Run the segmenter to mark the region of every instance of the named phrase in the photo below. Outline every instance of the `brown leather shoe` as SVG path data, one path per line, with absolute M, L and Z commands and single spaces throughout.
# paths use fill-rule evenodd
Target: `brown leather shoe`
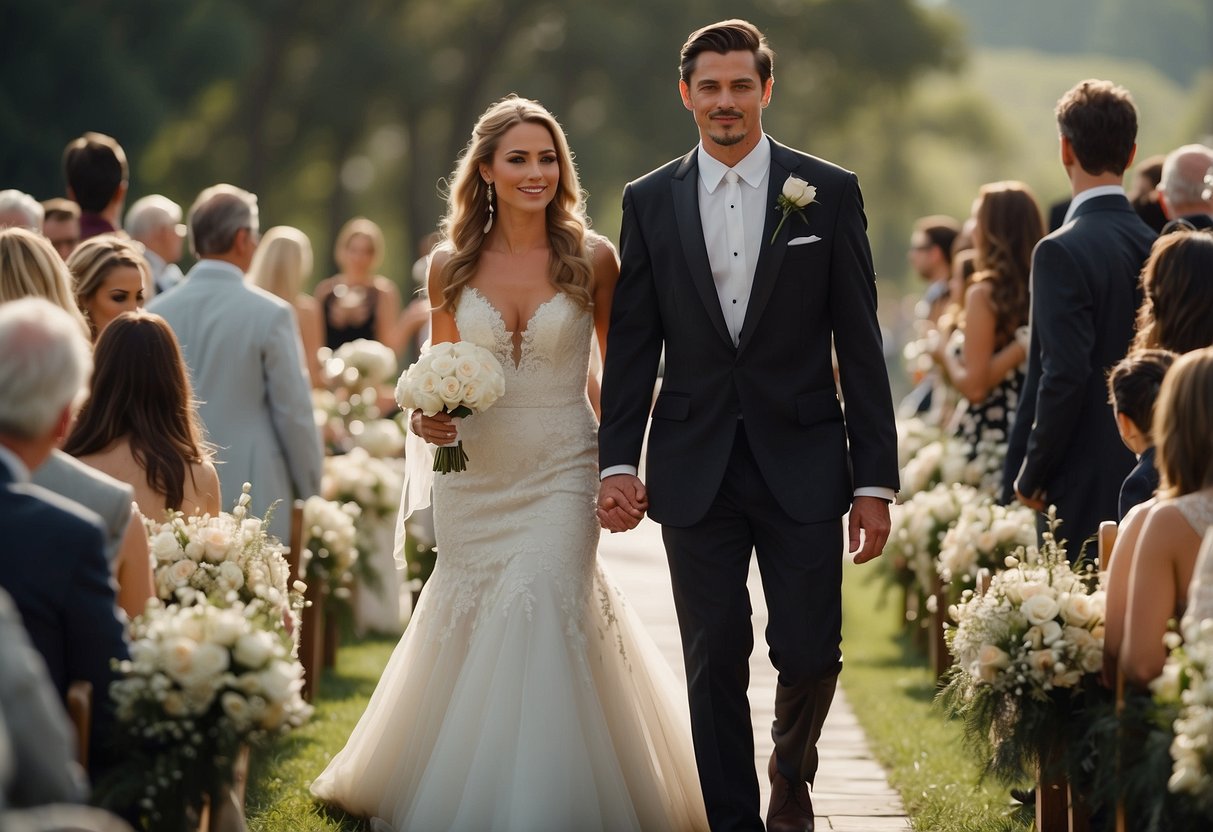
M 814 832 L 815 824 L 814 814 L 807 784 L 803 782 L 790 782 L 777 768 L 775 753 L 772 753 L 768 767 L 768 773 L 771 784 L 771 796 L 766 825 L 767 832 Z

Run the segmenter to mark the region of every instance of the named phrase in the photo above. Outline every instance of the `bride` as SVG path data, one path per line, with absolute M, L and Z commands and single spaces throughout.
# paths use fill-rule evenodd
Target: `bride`
M 413 616 L 349 742 L 311 786 L 314 794 L 352 813 L 372 817 L 373 829 L 415 832 L 698 830 L 707 828 L 680 688 L 663 658 L 596 562 L 597 423 L 586 393 L 592 333 L 604 351 L 612 294 L 619 273 L 615 252 L 605 239 L 588 231 L 579 183 L 565 136 L 552 115 L 535 102 L 510 95 L 484 112 L 452 178 L 443 244 L 428 266 L 434 342 L 469 340 L 494 351 L 506 373 L 505 395 L 489 410 L 455 425 L 447 416 L 412 413 L 412 432 L 434 445 L 461 439 L 469 457 L 468 471 L 439 476 L 432 484 L 438 563 Z M 416 508 L 427 488 L 413 476 L 402 512 Z M 411 468 L 420 473 L 417 450 L 411 449 Z

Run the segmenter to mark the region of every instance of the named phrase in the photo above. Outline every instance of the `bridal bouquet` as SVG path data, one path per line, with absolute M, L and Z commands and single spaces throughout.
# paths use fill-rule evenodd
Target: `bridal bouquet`
M 222 606 L 260 601 L 277 611 L 280 619 L 285 611 L 301 609 L 303 586 L 301 582 L 289 582 L 289 569 L 281 543 L 267 533 L 262 520 L 249 514 L 250 486 L 247 482 L 232 512 L 221 512 L 217 515 L 186 516 L 180 512 L 172 512 L 162 524 L 145 519 L 154 566 L 154 583 L 158 598 L 165 603 L 189 604 L 202 600 Z
M 242 744 L 254 744 L 304 724 L 312 710 L 301 698 L 303 668 L 292 655 L 292 639 L 274 623 L 279 613 L 263 601 L 236 602 L 225 609 L 207 604 L 183 607 L 164 605 L 153 599 L 145 612 L 131 622 L 131 659 L 117 664 L 120 676 L 109 688 L 123 749 L 121 766 L 103 787 L 113 805 L 136 805 L 147 828 L 182 830 L 188 827 L 187 815 L 198 812 L 203 796 L 230 784 L 233 764 Z
M 955 661 L 940 696 L 945 708 L 964 723 L 966 738 L 986 763 L 987 771 L 1010 783 L 1029 777 L 1036 763 L 1052 764 L 1077 725 L 1074 716 L 1087 685 L 1094 683 L 1102 667 L 1105 597 L 1090 566 L 1074 571 L 1054 536 L 1055 522 L 1039 550 L 1034 546 L 1022 547 L 1006 560 L 1008 569 L 995 575 L 984 596 L 966 589 L 961 602 L 948 610 L 956 625 L 946 634 Z
M 500 364 L 489 350 L 470 342 L 433 344 L 398 380 L 395 398 L 403 409 L 415 408 L 430 416 L 442 411 L 458 418 L 485 411 L 504 394 L 504 374 Z M 435 454 L 433 470 L 442 474 L 465 471 L 468 459 L 460 440 L 451 445 L 439 447 Z

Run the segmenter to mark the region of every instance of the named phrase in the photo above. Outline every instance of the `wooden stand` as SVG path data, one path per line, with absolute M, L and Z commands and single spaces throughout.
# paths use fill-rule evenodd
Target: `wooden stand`
M 298 656 L 304 671 L 302 695 L 306 701 L 313 701 L 319 682 L 319 675 L 323 667 L 324 631 L 323 611 L 324 605 L 323 587 L 314 581 L 309 581 L 305 594 L 305 606 L 301 613 L 301 619 L 298 623 L 299 631 L 299 641 Z M 303 543 L 303 501 L 297 499 L 292 507 L 291 518 L 290 547 L 288 554 L 290 581 L 305 580 L 301 559 Z
M 929 625 L 928 648 L 930 664 L 937 681 L 941 680 L 951 665 L 951 655 L 947 647 L 944 624 L 947 616 L 947 606 L 946 589 L 937 574 L 932 589 L 933 596 L 935 600 L 934 611 L 929 613 Z

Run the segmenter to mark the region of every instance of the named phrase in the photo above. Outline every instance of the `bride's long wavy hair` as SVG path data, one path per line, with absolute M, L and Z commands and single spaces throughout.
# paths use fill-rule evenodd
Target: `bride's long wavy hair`
M 587 250 L 587 222 L 583 196 L 573 158 L 564 133 L 554 116 L 537 102 L 511 94 L 490 106 L 477 121 L 470 139 L 451 176 L 447 211 L 442 223 L 443 245 L 450 254 L 440 274 L 442 289 L 441 303 L 433 302 L 440 308 L 451 311 L 462 289 L 474 275 L 486 235 L 483 229 L 489 216 L 489 190 L 479 171 L 480 165 L 491 165 L 503 134 L 522 122 L 540 124 L 551 134 L 558 161 L 559 183 L 546 209 L 546 221 L 550 250 L 550 280 L 557 289 L 568 294 L 585 308 L 591 305 L 592 266 Z
M 989 281 L 992 289 L 991 298 L 996 317 L 996 350 L 1009 343 L 1018 327 L 1027 324 L 1029 315 L 1029 279 L 1033 249 L 1045 232 L 1040 207 L 1028 186 L 1019 181 L 1004 181 L 982 185 L 976 215 L 975 247 L 976 251 L 974 283 Z

